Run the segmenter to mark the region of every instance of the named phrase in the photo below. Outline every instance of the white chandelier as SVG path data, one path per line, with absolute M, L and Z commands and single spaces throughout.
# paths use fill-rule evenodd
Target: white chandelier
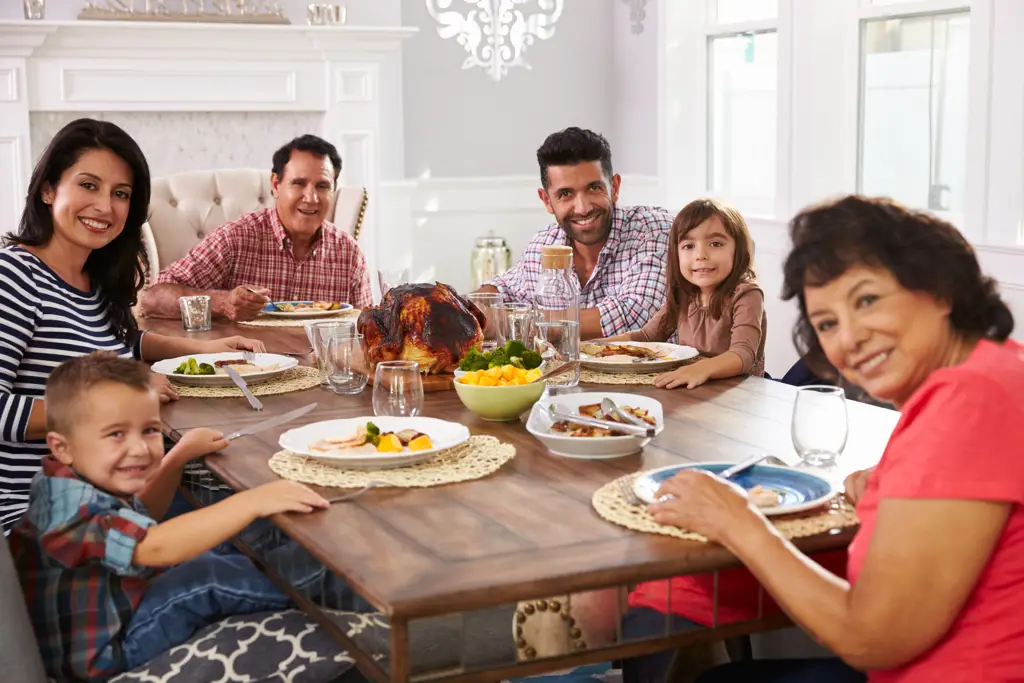
M 523 53 L 538 39 L 549 39 L 554 35 L 555 25 L 563 10 L 564 0 L 425 0 L 427 11 L 438 24 L 438 35 L 444 39 L 455 38 L 468 54 L 462 65 L 464 70 L 481 66 L 495 82 L 507 75 L 510 67 L 532 68 L 523 58 Z M 470 6 L 465 13 L 450 9 L 455 1 Z M 538 11 L 523 12 L 522 5 L 536 5 Z

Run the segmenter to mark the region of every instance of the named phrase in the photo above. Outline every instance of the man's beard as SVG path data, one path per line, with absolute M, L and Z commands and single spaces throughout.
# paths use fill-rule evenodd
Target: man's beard
M 612 217 L 610 211 L 603 209 L 596 209 L 583 216 L 572 214 L 566 216 L 560 223 L 561 228 L 572 241 L 585 246 L 595 245 L 605 241 L 610 233 Z M 597 215 L 597 228 L 586 232 L 580 231 L 572 221 L 581 218 L 589 218 Z

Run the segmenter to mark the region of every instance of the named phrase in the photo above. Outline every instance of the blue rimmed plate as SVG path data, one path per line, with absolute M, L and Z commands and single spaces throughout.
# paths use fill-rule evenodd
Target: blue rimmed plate
M 771 465 L 758 464 L 731 478 L 730 481 L 748 491 L 758 485 L 775 491 L 780 495 L 781 503 L 774 507 L 762 507 L 760 511 L 766 515 L 779 515 L 796 513 L 820 507 L 836 495 L 837 489 L 829 482 L 821 477 L 806 471 Z M 657 491 L 662 483 L 683 469 L 698 469 L 717 474 L 736 463 L 700 463 L 702 464 L 668 466 L 643 473 L 634 480 L 634 492 L 644 502 L 653 503 Z
M 314 307 L 314 304 L 332 303 L 334 302 L 292 301 L 276 301 L 265 305 L 261 311 L 263 315 L 272 317 L 293 318 L 312 318 L 332 316 L 353 308 L 351 304 L 339 302 L 338 307 L 330 310 Z M 280 310 L 280 307 L 296 307 L 295 310 Z

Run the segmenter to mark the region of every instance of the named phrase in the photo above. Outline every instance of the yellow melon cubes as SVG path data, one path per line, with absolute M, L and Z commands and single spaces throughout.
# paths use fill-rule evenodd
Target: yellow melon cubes
M 542 373 L 539 369 L 525 370 L 509 364 L 504 366 L 469 372 L 461 376 L 457 381 L 462 384 L 493 387 L 498 386 L 518 386 L 527 384 L 540 378 Z
M 392 433 L 381 436 L 380 441 L 377 447 L 377 452 L 402 452 L 404 448 L 399 437 L 395 434 Z
M 430 438 L 426 435 L 421 435 L 409 441 L 408 447 L 412 451 L 421 451 L 433 448 Z

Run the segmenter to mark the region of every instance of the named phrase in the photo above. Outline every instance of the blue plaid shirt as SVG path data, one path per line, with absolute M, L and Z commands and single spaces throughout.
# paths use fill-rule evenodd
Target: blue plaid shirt
M 8 539 L 48 675 L 59 681 L 104 681 L 122 670 L 121 636 L 156 570 L 132 564 L 135 547 L 146 535 L 148 528 L 156 524 L 138 499 L 125 500 L 101 491 L 51 455 L 42 460 L 42 470 L 31 482 L 29 510 L 13 528 Z

